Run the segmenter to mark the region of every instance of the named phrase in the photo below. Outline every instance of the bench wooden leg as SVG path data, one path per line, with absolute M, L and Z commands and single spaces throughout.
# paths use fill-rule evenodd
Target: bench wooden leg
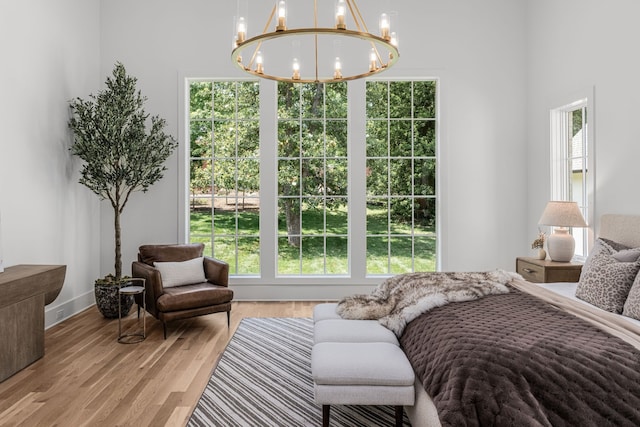
M 399 406 L 395 406 L 395 426 L 398 427 L 402 427 L 403 425 L 403 406 L 401 405 L 397 405 Z
M 323 405 L 322 408 L 322 423 L 323 427 L 329 427 L 330 413 L 330 405 Z

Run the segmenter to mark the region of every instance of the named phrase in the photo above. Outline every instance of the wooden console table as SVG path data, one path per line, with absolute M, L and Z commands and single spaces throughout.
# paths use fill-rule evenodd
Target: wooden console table
M 19 265 L 6 268 L 0 275 L 0 382 L 42 357 L 44 353 L 44 306 L 54 301 L 62 288 L 66 271 L 66 265 Z

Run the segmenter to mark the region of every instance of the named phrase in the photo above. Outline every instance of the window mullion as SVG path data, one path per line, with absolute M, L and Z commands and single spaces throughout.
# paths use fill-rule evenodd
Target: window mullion
M 277 127 L 277 88 L 275 82 L 268 80 L 260 79 L 260 120 L 259 124 L 260 154 L 259 158 L 260 170 L 260 262 L 261 281 L 272 282 L 276 276 L 278 237 L 278 172 L 278 160 L 277 145 L 273 142 L 278 140 Z
M 367 243 L 366 208 L 367 204 L 366 171 L 367 164 L 366 157 L 366 90 L 365 81 L 361 80 L 348 82 L 348 95 L 347 99 L 348 111 L 347 121 L 349 141 L 347 159 L 349 172 L 348 177 L 348 188 L 347 192 L 349 221 L 348 237 L 349 251 L 349 269 L 352 280 L 362 281 L 366 276 Z

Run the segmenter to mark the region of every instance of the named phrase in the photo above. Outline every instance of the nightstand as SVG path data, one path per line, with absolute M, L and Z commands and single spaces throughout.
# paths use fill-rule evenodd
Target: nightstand
M 516 260 L 516 272 L 522 276 L 527 281 L 538 283 L 561 282 L 578 282 L 581 274 L 582 264 L 567 262 L 558 262 L 527 257 L 518 257 Z

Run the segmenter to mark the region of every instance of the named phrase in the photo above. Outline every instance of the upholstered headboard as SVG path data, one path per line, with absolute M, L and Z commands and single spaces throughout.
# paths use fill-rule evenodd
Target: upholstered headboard
M 600 219 L 600 225 L 599 236 L 605 238 L 618 242 L 630 247 L 640 247 L 640 216 L 635 215 L 603 214 Z

